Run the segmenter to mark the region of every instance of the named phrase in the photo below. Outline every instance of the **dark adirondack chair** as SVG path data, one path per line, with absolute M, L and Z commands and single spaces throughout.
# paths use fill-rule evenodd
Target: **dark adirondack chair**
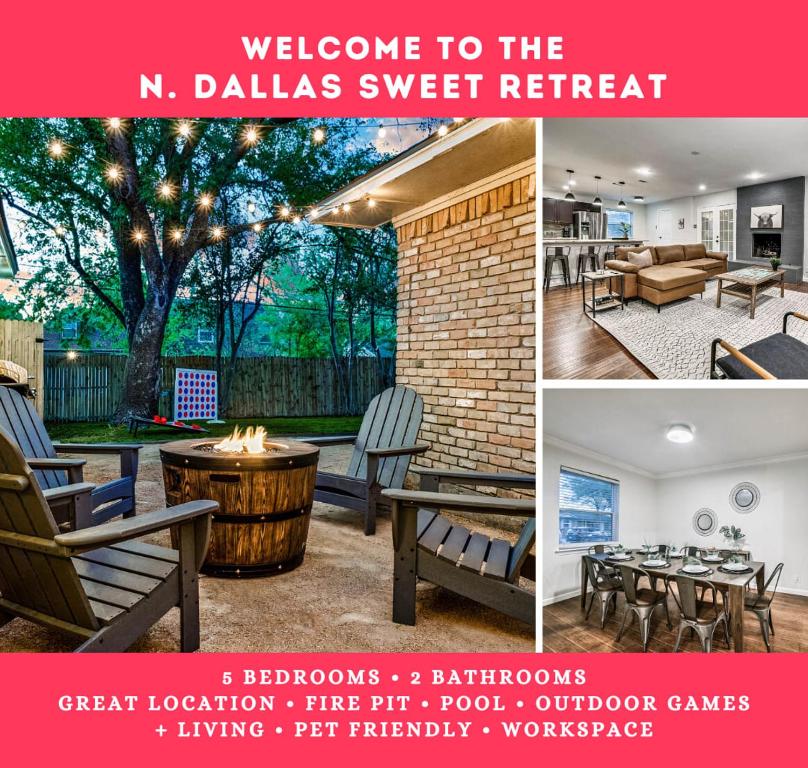
M 389 489 L 382 492 L 391 501 L 393 513 L 394 577 L 393 622 L 414 626 L 416 619 L 416 581 L 420 578 L 535 626 L 536 595 L 518 584 L 520 576 L 535 581 L 535 557 L 531 552 L 536 536 L 535 500 L 502 498 L 479 495 L 435 492 L 442 484 L 535 489 L 535 476 L 433 470 L 419 470 L 422 490 L 414 491 Z M 440 514 L 440 510 L 454 510 L 465 514 L 506 515 L 528 517 L 516 543 L 489 537 L 452 522 Z
M 9 434 L 0 428 L 0 627 L 18 617 L 66 632 L 82 641 L 77 651 L 118 652 L 126 650 L 161 617 L 176 605 L 181 611 L 181 650 L 190 653 L 199 647 L 198 572 L 206 554 L 210 529 L 210 514 L 219 509 L 215 501 L 196 501 L 79 531 L 60 533 L 34 472 Z M 134 541 L 135 538 L 177 525 L 180 551 Z
M 98 524 L 118 516 L 129 517 L 135 514 L 135 490 L 140 444 L 53 444 L 32 403 L 17 392 L 0 386 L 0 427 L 10 434 L 17 443 L 35 474 L 58 524 L 64 529 L 75 530 Z M 58 458 L 59 453 L 82 454 L 118 454 L 120 458 L 120 477 L 95 487 L 89 497 L 76 486 L 82 483 L 84 459 Z
M 311 444 L 322 446 L 353 443 L 354 449 L 346 475 L 323 472 L 317 472 L 314 500 L 363 512 L 366 536 L 375 534 L 377 508 L 385 504 L 380 492 L 386 488 L 402 488 L 408 469 L 411 456 L 428 451 L 428 445 L 416 443 L 423 415 L 423 400 L 414 390 L 400 385 L 386 390 L 371 400 L 357 435 L 305 439 Z

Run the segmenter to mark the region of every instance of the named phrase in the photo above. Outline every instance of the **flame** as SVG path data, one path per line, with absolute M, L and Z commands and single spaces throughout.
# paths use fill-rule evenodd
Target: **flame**
M 257 454 L 264 453 L 264 443 L 266 436 L 265 429 L 261 426 L 254 429 L 248 426 L 242 435 L 239 427 L 235 427 L 232 433 L 221 441 L 213 445 L 214 450 L 223 452 Z

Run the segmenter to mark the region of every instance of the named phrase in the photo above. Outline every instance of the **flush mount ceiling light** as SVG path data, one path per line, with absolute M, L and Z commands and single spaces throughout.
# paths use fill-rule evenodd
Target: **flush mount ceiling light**
M 756 171 L 754 171 L 747 174 L 745 178 L 752 180 L 757 180 L 763 178 L 764 174 L 760 172 Z
M 644 197 L 641 195 L 634 195 L 634 201 L 638 202 L 642 202 L 644 201 Z
M 694 438 L 693 428 L 686 424 L 679 423 L 670 425 L 666 432 L 666 436 L 669 441 L 680 444 L 684 444 L 692 442 Z
M 596 183 L 596 194 L 593 200 L 593 204 L 600 205 L 602 204 L 602 200 L 599 196 L 599 183 L 602 177 L 600 176 L 594 176 Z
M 640 167 L 635 169 L 635 172 L 641 175 L 651 175 L 652 173 L 651 169 L 647 167 Z
M 698 186 L 699 191 L 705 191 L 707 188 L 706 184 L 703 184 L 703 183 Z
M 568 178 L 568 187 L 571 187 L 574 183 L 572 177 L 575 171 L 567 168 Z M 572 191 L 568 191 L 565 195 L 565 200 L 574 200 L 576 199 Z

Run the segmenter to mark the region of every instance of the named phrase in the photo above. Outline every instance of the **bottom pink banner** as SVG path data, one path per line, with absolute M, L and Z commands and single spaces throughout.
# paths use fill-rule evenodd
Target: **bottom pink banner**
M 806 656 L 631 655 L 292 654 L 286 655 L 118 655 L 83 657 L 47 655 L 6 655 L 1 658 L 0 729 L 4 762 L 16 759 L 39 765 L 84 766 L 93 761 L 121 768 L 182 761 L 201 767 L 251 760 L 327 761 L 330 765 L 376 765 L 382 759 L 386 768 L 422 760 L 493 761 L 535 757 L 572 761 L 569 765 L 643 757 L 658 764 L 713 758 L 724 764 L 762 760 L 775 764 L 801 746 L 803 703 L 808 666 Z

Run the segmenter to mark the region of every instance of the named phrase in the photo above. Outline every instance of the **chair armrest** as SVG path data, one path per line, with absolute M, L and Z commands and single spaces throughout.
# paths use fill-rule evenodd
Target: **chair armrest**
M 536 503 L 534 499 L 514 499 L 465 494 L 451 494 L 393 489 L 384 489 L 381 494 L 390 500 L 406 507 L 417 508 L 443 509 L 499 515 L 510 515 L 531 517 L 535 515 Z
M 763 379 L 774 380 L 777 378 L 742 352 L 724 340 L 718 338 L 713 340 L 711 347 L 711 361 L 710 374 L 711 378 L 715 376 L 716 352 L 719 345 L 733 357 Z
M 800 320 L 808 321 L 808 316 L 802 313 L 795 311 L 790 311 L 785 313 L 783 317 L 783 333 L 785 334 L 787 331 L 787 325 L 789 317 L 794 317 Z
M 628 274 L 638 273 L 641 269 L 638 265 L 632 264 L 630 262 L 617 259 L 606 261 L 604 265 L 606 268 L 622 272 Z
M 61 500 L 65 498 L 73 497 L 81 494 L 90 493 L 95 489 L 95 485 L 91 483 L 81 482 L 48 489 L 43 489 L 43 497 L 49 502 Z
M 534 489 L 536 484 L 536 475 L 475 472 L 459 470 L 427 469 L 415 467 L 412 471 L 421 477 L 421 490 L 428 491 L 437 491 L 439 484 L 446 482 L 462 485 Z
M 86 463 L 85 459 L 43 458 L 34 458 L 25 460 L 32 469 L 41 470 L 66 471 L 68 481 L 70 484 L 83 482 L 83 468 Z
M 219 508 L 219 503 L 211 500 L 196 500 L 172 507 L 143 514 L 130 518 L 118 520 L 82 530 L 61 534 L 54 537 L 55 543 L 74 553 L 79 553 L 118 543 L 187 522 L 199 517 L 216 512 Z
M 53 446 L 57 453 L 105 454 L 114 454 L 126 451 L 138 451 L 143 448 L 143 444 L 128 443 L 122 444 L 107 443 L 95 444 L 73 443 L 54 443 Z
M 425 452 L 429 449 L 430 445 L 421 443 L 417 445 L 386 448 L 369 448 L 365 450 L 366 454 L 382 458 L 414 454 L 420 454 Z
M 706 257 L 720 260 L 727 261 L 728 259 L 728 253 L 723 252 L 706 251 Z
M 310 437 L 299 437 L 297 439 L 315 446 L 324 446 L 354 443 L 358 435 L 342 435 L 340 436 Z

